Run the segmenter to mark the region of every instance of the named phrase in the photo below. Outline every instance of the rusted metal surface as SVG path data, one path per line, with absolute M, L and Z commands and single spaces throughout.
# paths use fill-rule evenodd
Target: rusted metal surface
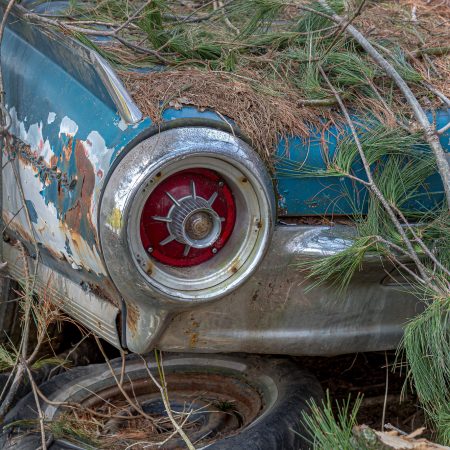
M 69 38 L 48 30 L 44 30 L 20 19 L 23 8 L 18 7 L 13 10 L 4 38 L 2 56 L 2 66 L 6 87 L 6 101 L 11 120 L 9 145 L 3 152 L 4 173 L 4 220 L 26 243 L 35 240 L 49 251 L 57 261 L 68 261 L 74 270 L 95 274 L 99 281 L 107 277 L 99 246 L 97 228 L 97 208 L 104 178 L 116 156 L 125 145 L 150 124 L 148 120 L 133 126 L 129 125 L 141 118 L 138 111 L 111 70 L 101 58 L 91 55 L 92 51 Z M 22 186 L 33 229 L 29 228 L 17 182 Z M 45 66 L 45 76 L 35 73 Z M 13 163 L 17 169 L 18 181 L 13 170 Z
M 12 120 L 8 145 L 3 151 L 3 219 L 12 234 L 26 244 L 32 256 L 35 240 L 42 252 L 42 283 L 51 271 L 58 274 L 54 294 L 68 312 L 115 344 L 119 346 L 115 321 L 120 301 L 116 286 L 127 304 L 126 331 L 129 349 L 143 353 L 156 344 L 166 350 L 225 351 L 300 354 L 328 354 L 394 348 L 400 336 L 402 323 L 419 311 L 413 296 L 381 282 L 386 275 L 374 264 L 358 274 L 345 295 L 338 295 L 334 289 L 322 288 L 307 292 L 304 276 L 294 265 L 300 258 L 330 255 L 347 248 L 351 241 L 350 227 L 296 226 L 278 226 L 269 252 L 260 266 L 275 221 L 272 188 L 268 176 L 260 176 L 261 161 L 246 161 L 248 153 L 242 152 L 238 138 L 212 127 L 222 120 L 211 111 L 200 112 L 193 108 L 164 111 L 163 121 L 175 121 L 170 128 L 182 137 L 170 153 L 163 147 L 155 130 L 152 151 L 141 151 L 145 139 L 150 138 L 150 119 L 140 121 L 140 114 L 110 67 L 88 48 L 51 30 L 43 30 L 21 19 L 22 9 L 14 9 L 4 36 L 2 59 L 7 108 Z M 251 238 L 264 240 L 264 246 L 243 252 L 231 249 L 232 257 L 214 270 L 206 265 L 180 276 L 177 269 L 160 267 L 144 252 L 136 251 L 135 241 L 139 244 L 138 226 L 129 233 L 127 221 L 136 226 L 140 210 L 129 196 L 130 192 L 145 199 L 143 180 L 150 174 L 156 178 L 166 176 L 161 168 L 180 148 L 177 170 L 183 169 L 187 158 L 198 148 L 206 155 L 219 142 L 229 150 L 222 161 L 231 161 L 227 170 L 247 165 L 248 174 L 237 183 L 244 185 L 240 206 L 248 204 L 249 221 L 260 216 L 260 222 L 251 222 Z M 317 203 L 316 192 L 325 192 L 320 180 L 290 179 L 283 182 L 278 176 L 279 213 L 290 215 L 304 211 L 304 198 L 308 200 L 306 213 L 317 214 L 334 201 L 329 191 Z M 306 147 L 295 137 L 296 159 L 301 162 Z M 317 168 L 321 166 L 320 151 L 307 150 Z M 263 180 L 257 195 L 246 189 L 256 180 Z M 194 119 L 198 121 L 191 126 L 182 121 Z M 198 126 L 205 118 L 210 126 Z M 25 208 L 19 186 L 23 189 Z M 187 137 L 192 148 L 186 148 Z M 131 158 L 132 165 L 124 165 Z M 265 206 L 258 212 L 257 205 Z
M 348 227 L 293 226 L 277 226 L 271 247 L 264 260 L 251 280 L 234 293 L 213 304 L 204 305 L 193 310 L 181 313 L 172 319 L 168 327 L 157 344 L 158 348 L 169 351 L 210 352 L 237 352 L 308 355 L 330 355 L 350 352 L 383 350 L 395 348 L 402 335 L 402 325 L 424 308 L 414 296 L 407 293 L 404 286 L 382 286 L 386 273 L 380 267 L 379 261 L 369 262 L 362 272 L 358 273 L 345 293 L 338 293 L 335 288 L 321 287 L 308 291 L 308 283 L 295 264 L 306 257 L 320 257 L 343 250 L 350 245 L 352 233 Z
M 36 290 L 43 298 L 48 298 L 70 316 L 115 346 L 120 348 L 120 341 L 117 330 L 116 321 L 120 310 L 110 302 L 98 297 L 91 291 L 87 290 L 83 287 L 41 263 L 37 265 Z M 8 263 L 8 272 L 14 279 L 23 279 L 31 273 L 35 272 L 35 260 L 26 256 L 25 262 L 19 247 L 4 243 L 4 253 Z

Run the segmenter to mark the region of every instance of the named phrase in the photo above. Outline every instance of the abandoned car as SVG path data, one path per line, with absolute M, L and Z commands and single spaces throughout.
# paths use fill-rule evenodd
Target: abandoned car
M 250 412 L 242 414 L 247 433 L 254 433 L 252 446 L 232 442 L 242 434 L 211 444 L 211 448 L 271 448 L 269 418 L 283 410 L 288 429 L 293 400 L 297 406 L 308 397 L 320 395 L 316 382 L 283 360 L 262 365 L 250 356 L 222 356 L 226 353 L 293 355 L 326 355 L 394 349 L 402 336 L 402 325 L 421 310 L 415 296 L 400 288 L 402 277 L 388 276 L 378 260 L 368 260 L 364 270 L 357 273 L 344 293 L 326 285 L 308 289 L 310 279 L 295 265 L 304 259 L 321 258 L 346 250 L 352 241 L 352 227 L 343 221 L 339 224 L 304 218 L 353 215 L 352 208 L 343 195 L 356 188 L 348 179 L 286 176 L 282 169 L 270 171 L 239 130 L 218 113 L 189 106 L 164 109 L 161 124 L 155 124 L 141 112 L 111 66 L 96 51 L 59 32 L 37 26 L 24 19 L 27 1 L 13 7 L 4 36 L 1 61 L 5 88 L 5 103 L 11 122 L 8 132 L 8 148 L 3 150 L 3 256 L 11 279 L 22 279 L 36 272 L 35 288 L 81 324 L 117 348 L 142 355 L 155 348 L 176 354 L 166 357 L 166 371 L 176 380 L 177 371 L 186 370 L 199 386 L 207 384 L 199 373 L 206 370 L 226 378 L 251 373 L 257 390 L 235 395 Z M 324 136 L 312 130 L 308 142 L 298 137 L 288 138 L 289 152 L 286 158 L 286 141 L 280 142 L 277 152 L 285 160 L 319 169 L 325 165 L 320 146 L 325 138 L 330 153 L 334 151 L 337 139 L 332 126 Z M 102 367 L 91 373 L 77 372 L 65 381 L 72 390 L 66 398 L 83 398 L 73 385 L 93 386 L 101 379 L 106 390 L 109 370 Z M 14 332 L 14 305 L 3 303 L 0 323 L 6 335 Z M 443 190 L 437 173 L 429 179 L 430 192 Z M 441 127 L 450 120 L 449 111 L 441 110 L 435 119 Z M 207 386 L 223 395 L 223 387 L 232 385 L 222 380 Z M 59 409 L 47 404 L 45 412 L 51 418 Z M 294 435 L 287 438 L 286 449 L 298 438 Z M 449 131 L 440 140 L 448 149 Z M 138 359 L 131 360 L 130 373 L 137 367 Z M 7 297 L 8 281 L 3 283 L 3 298 Z M 207 422 L 202 430 L 206 434 L 213 425 Z M 266 439 L 266 444 L 256 445 L 258 439 Z M 303 393 L 296 399 L 294 389 Z

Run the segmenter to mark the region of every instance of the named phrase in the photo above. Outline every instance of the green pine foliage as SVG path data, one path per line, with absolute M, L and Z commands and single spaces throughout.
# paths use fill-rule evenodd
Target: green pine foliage
M 341 404 L 336 401 L 336 414 L 333 410 L 333 405 L 327 390 L 326 399 L 321 405 L 317 405 L 314 401 L 309 405 L 309 412 L 302 412 L 302 422 L 307 432 L 306 438 L 310 443 L 313 450 L 354 450 L 361 447 L 357 446 L 353 433 L 353 427 L 357 424 L 356 419 L 362 400 L 361 396 L 357 397 L 352 407 L 350 397 Z

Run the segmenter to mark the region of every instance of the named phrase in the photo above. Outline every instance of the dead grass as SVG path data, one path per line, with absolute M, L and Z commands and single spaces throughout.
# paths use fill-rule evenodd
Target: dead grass
M 254 78 L 244 79 L 245 75 L 186 68 L 186 69 L 147 73 L 121 72 L 122 79 L 142 111 L 156 123 L 160 123 L 162 110 L 168 107 L 179 109 L 185 105 L 192 105 L 202 109 L 211 109 L 228 118 L 232 119 L 260 152 L 265 159 L 269 159 L 280 135 L 294 135 L 307 138 L 310 125 L 319 125 L 319 117 L 331 119 L 332 115 L 329 108 L 314 108 L 302 106 L 302 99 L 296 91 L 291 90 L 280 96 L 272 95 L 260 91 L 264 86 L 264 80 L 255 78 L 255 73 L 245 74 Z
M 384 39 L 388 42 L 387 48 L 391 49 L 396 43 L 408 55 L 413 66 L 426 79 L 447 96 L 450 96 L 450 85 L 448 81 L 450 77 L 450 53 L 448 49 L 450 45 L 450 0 L 393 0 L 388 1 L 372 1 L 361 17 L 356 20 L 355 25 L 361 28 L 369 38 Z M 433 48 L 447 49 L 441 54 L 435 55 L 431 51 L 427 58 L 414 56 L 414 53 L 421 49 L 428 51 Z
M 181 65 L 166 68 L 162 71 L 139 72 L 121 71 L 120 75 L 140 109 L 157 124 L 161 123 L 161 112 L 168 107 L 178 109 L 186 105 L 195 106 L 201 110 L 210 109 L 232 120 L 248 138 L 270 166 L 272 155 L 281 136 L 293 135 L 305 138 L 310 134 L 312 126 L 323 128 L 337 119 L 333 106 L 319 106 L 305 96 L 305 92 L 291 81 L 289 73 L 278 73 L 271 60 L 276 61 L 276 50 L 263 55 L 250 57 L 245 65 L 241 65 L 231 72 L 212 70 L 205 61 L 186 61 Z M 388 51 L 400 46 L 415 69 L 443 93 L 449 95 L 450 58 L 449 54 L 418 56 L 417 50 L 448 46 L 450 42 L 450 1 L 398 0 L 396 1 L 368 2 L 361 17 L 355 23 L 369 38 L 384 42 Z M 352 92 L 349 101 L 357 110 L 361 108 L 389 126 L 395 126 L 395 114 L 405 114 L 408 110 L 399 94 L 388 82 L 386 88 L 393 97 L 389 110 L 375 98 L 362 95 L 358 92 Z M 130 51 L 119 44 L 114 44 L 115 57 L 137 66 L 144 56 L 137 54 L 131 55 Z M 428 108 L 439 106 L 439 102 L 417 85 L 412 88 Z M 294 71 L 305 70 L 305 65 L 300 64 L 294 67 Z M 268 67 L 274 68 L 271 79 L 267 79 Z M 285 12 L 288 16 L 293 14 L 288 7 Z

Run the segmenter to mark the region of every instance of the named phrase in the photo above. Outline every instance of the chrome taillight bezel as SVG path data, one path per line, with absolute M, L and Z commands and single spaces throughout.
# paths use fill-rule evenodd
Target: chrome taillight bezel
M 123 296 L 137 303 L 154 302 L 163 307 L 204 302 L 214 300 L 230 293 L 246 280 L 259 264 L 269 245 L 275 219 L 275 204 L 272 183 L 266 169 L 257 154 L 242 140 L 223 131 L 204 127 L 173 128 L 152 136 L 138 144 L 125 155 L 112 174 L 104 191 L 100 211 L 100 233 L 102 249 L 106 265 L 112 279 Z M 235 197 L 237 214 L 235 229 L 245 233 L 245 245 L 240 245 L 234 230 L 227 245 L 212 259 L 193 268 L 168 268 L 154 261 L 143 247 L 139 234 L 140 213 L 155 184 L 181 170 L 202 167 L 219 173 L 229 185 Z M 243 220 L 244 214 L 248 214 L 248 221 Z

